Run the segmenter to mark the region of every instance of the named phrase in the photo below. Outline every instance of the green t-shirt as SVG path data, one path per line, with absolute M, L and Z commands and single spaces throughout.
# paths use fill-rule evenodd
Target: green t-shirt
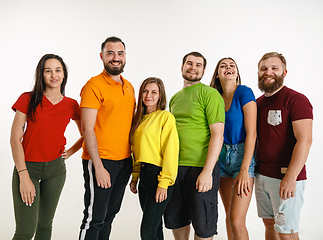
M 180 147 L 179 158 L 179 166 L 185 166 L 202 167 L 204 166 L 208 150 L 209 142 L 211 135 L 209 125 L 218 122 L 225 122 L 225 111 L 224 102 L 222 97 L 217 90 L 201 83 L 199 83 L 188 87 L 184 88 L 172 97 L 169 104 L 169 109 L 176 119 L 176 124 L 179 136 Z

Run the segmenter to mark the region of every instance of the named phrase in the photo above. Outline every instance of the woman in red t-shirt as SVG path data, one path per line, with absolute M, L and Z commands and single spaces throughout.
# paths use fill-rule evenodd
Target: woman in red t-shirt
M 65 97 L 65 87 L 67 80 L 68 73 L 64 62 L 61 57 L 53 54 L 46 54 L 40 60 L 37 66 L 35 74 L 35 84 L 33 90 L 20 96 L 12 108 L 16 112 L 12 125 L 10 142 L 15 166 L 13 174 L 12 186 L 16 225 L 16 231 L 13 239 L 31 239 L 35 234 L 35 239 L 50 239 L 53 219 L 60 195 L 65 182 L 66 176 L 65 160 L 81 148 L 83 140 L 81 136 L 70 149 L 65 150 L 66 141 L 64 134 L 66 127 L 71 119 L 75 121 L 80 131 L 80 111 L 78 103 L 73 99 Z

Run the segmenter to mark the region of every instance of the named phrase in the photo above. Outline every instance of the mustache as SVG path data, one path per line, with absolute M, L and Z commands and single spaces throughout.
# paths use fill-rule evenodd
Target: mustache
M 276 80 L 277 76 L 273 75 L 264 75 L 260 77 L 259 80 L 262 80 L 268 77 L 270 77 Z

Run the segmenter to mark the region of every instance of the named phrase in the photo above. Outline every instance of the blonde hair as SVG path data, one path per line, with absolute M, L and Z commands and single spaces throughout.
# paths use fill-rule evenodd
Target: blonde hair
M 269 58 L 274 57 L 278 57 L 281 61 L 283 65 L 283 70 L 286 70 L 287 63 L 285 58 L 282 54 L 275 52 L 269 52 L 265 54 L 264 54 L 258 63 L 258 68 L 259 70 L 260 64 L 261 62 Z

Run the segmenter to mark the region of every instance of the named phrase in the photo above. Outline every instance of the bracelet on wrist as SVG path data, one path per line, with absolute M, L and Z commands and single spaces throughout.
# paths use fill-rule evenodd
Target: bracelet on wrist
M 17 172 L 19 175 L 19 173 L 27 170 L 27 168 L 25 169 L 23 169 Z

